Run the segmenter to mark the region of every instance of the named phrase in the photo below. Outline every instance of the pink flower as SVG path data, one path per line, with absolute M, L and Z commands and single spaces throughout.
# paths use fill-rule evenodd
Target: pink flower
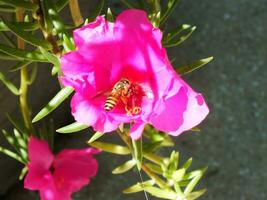
M 72 150 L 70 149 L 61 151 L 60 153 L 54 156 L 49 148 L 48 143 L 45 141 L 41 140 L 31 137 L 29 141 L 28 148 L 29 163 L 28 164 L 28 173 L 25 178 L 24 183 L 24 187 L 31 190 L 39 190 L 40 194 L 42 200 L 71 200 L 71 194 L 79 190 L 90 182 L 90 178 L 96 175 L 98 168 L 98 163 L 92 156 L 100 151 L 92 148 L 88 148 L 80 150 Z
M 130 9 L 123 12 L 118 16 L 115 23 L 107 22 L 103 16 L 99 16 L 95 21 L 74 31 L 74 39 L 77 49 L 64 55 L 61 59 L 61 65 L 64 76 L 60 78 L 64 85 L 73 87 L 76 90 L 71 102 L 72 114 L 76 121 L 92 126 L 96 131 L 105 132 L 109 132 L 114 130 L 122 123 L 132 123 L 130 131 L 132 138 L 137 139 L 141 136 L 145 124 L 151 124 L 156 128 L 160 130 L 176 136 L 185 131 L 197 125 L 205 118 L 209 111 L 207 106 L 201 94 L 197 93 L 177 75 L 170 63 L 167 56 L 166 51 L 161 45 L 162 33 L 159 28 L 154 28 L 148 19 L 144 11 L 134 9 Z

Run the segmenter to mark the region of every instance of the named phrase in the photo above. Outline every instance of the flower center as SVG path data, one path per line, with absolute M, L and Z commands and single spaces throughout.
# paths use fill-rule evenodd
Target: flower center
M 138 83 L 132 82 L 127 79 L 123 78 L 114 85 L 105 102 L 104 109 L 106 112 L 110 111 L 120 103 L 122 103 L 127 114 L 128 115 L 135 115 L 140 114 L 142 110 L 141 105 L 142 97 L 146 95 L 145 94 L 142 88 Z

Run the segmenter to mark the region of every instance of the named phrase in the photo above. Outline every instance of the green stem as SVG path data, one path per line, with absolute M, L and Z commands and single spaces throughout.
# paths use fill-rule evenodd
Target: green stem
M 20 90 L 19 88 L 20 94 L 19 98 L 20 106 L 24 122 L 26 127 L 31 133 L 31 134 L 35 134 L 33 132 L 33 127 L 31 122 L 30 111 L 28 104 L 27 96 L 28 88 L 28 74 L 27 67 L 23 67 L 20 71 Z M 19 8 L 16 12 L 16 19 L 18 22 L 22 22 L 23 20 L 23 15 L 24 11 L 20 9 Z M 19 49 L 23 49 L 25 48 L 25 44 L 23 40 L 21 38 L 17 38 L 17 45 Z

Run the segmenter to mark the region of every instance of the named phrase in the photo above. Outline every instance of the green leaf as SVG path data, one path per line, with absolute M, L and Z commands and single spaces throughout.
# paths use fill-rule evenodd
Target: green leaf
M 7 5 L 0 5 L 0 12 L 16 12 L 17 9 L 11 6 Z
M 184 194 L 187 195 L 191 192 L 199 181 L 201 179 L 202 175 L 200 175 L 195 177 L 189 182 L 189 183 L 186 187 L 184 191 Z
M 193 160 L 193 158 L 189 158 L 181 167 L 182 168 L 186 169 L 186 170 L 190 167 Z
M 172 174 L 172 178 L 175 182 L 179 182 L 179 181 L 183 180 L 183 178 L 185 174 L 185 170 L 186 169 L 182 168 L 178 170 L 177 170 Z
M 32 61 L 28 60 L 23 60 L 19 62 L 17 62 L 17 64 L 12 67 L 10 67 L 12 68 L 8 71 L 13 72 L 17 71 L 23 68 L 32 63 Z
M 190 172 L 185 175 L 183 179 L 185 180 L 192 179 L 198 176 L 203 176 L 207 169 L 207 167 L 200 169 Z
M 62 10 L 69 2 L 69 0 L 58 0 L 55 5 L 56 8 L 58 12 Z
M 34 65 L 30 68 L 32 69 L 29 79 L 30 80 L 27 80 L 28 85 L 31 85 L 34 81 L 36 79 L 38 70 L 37 63 L 33 63 L 32 65 Z
M 6 54 L 2 52 L 0 52 L 0 59 L 3 60 L 10 60 L 19 61 L 20 59 L 16 57 L 14 57 L 10 55 Z
M 167 48 L 176 46 L 180 44 L 186 40 L 187 39 L 188 39 L 191 34 L 196 30 L 196 26 L 192 26 L 194 27 L 191 27 L 187 29 L 184 31 L 183 31 L 184 33 L 179 37 L 175 37 L 171 40 L 170 40 L 167 42 L 163 41 L 163 46 Z
M 202 131 L 197 127 L 193 127 L 195 128 L 190 129 L 190 131 L 198 132 Z
M 14 140 L 16 139 L 9 133 L 5 130 L 3 128 L 2 132 L 5 138 L 12 147 L 19 153 L 19 145 L 17 141 L 18 140 Z
M 128 0 L 121 0 L 121 2 L 125 5 L 130 8 L 135 8 L 136 6 Z
M 63 46 L 66 52 L 67 52 L 75 50 L 76 47 L 75 47 L 73 39 L 65 34 L 63 34 Z
M 107 11 L 107 21 L 112 22 L 114 22 L 114 18 L 112 12 L 110 8 L 108 8 Z
M 154 185 L 155 183 L 155 181 L 153 180 L 149 180 L 141 183 L 138 183 L 124 190 L 123 189 L 123 193 L 127 194 L 139 192 L 144 190 L 145 187 L 149 187 Z
M 165 43 L 166 43 L 173 39 L 182 32 L 190 28 L 192 26 L 188 24 L 183 24 L 178 27 L 167 33 L 165 32 L 163 36 L 162 42 Z
M 99 132 L 98 132 L 94 133 L 94 135 L 89 139 L 88 143 L 91 143 L 95 141 L 104 135 L 106 133 Z
M 28 1 L 20 0 L 0 0 L 0 3 L 4 3 L 4 4 L 18 8 L 22 8 L 28 10 L 35 10 L 39 7 L 37 5 Z
M 205 65 L 213 60 L 213 57 L 210 57 L 206 58 L 195 61 L 192 63 L 188 65 L 182 66 L 176 69 L 176 72 L 181 75 L 184 75 L 189 73 Z
M 163 8 L 161 19 L 161 21 L 160 19 L 161 23 L 164 23 L 172 12 L 179 1 L 180 0 L 169 0 L 165 8 Z
M 7 43 L 7 45 L 12 46 L 10 47 L 15 47 L 16 49 L 17 45 L 9 35 L 5 32 L 3 32 L 1 31 L 0 33 L 2 37 Z
M 38 24 L 35 22 L 9 22 L 12 24 L 16 27 L 21 30 L 28 31 L 32 31 L 38 29 Z M 9 31 L 9 29 L 3 21 L 0 21 L 0 31 Z
M 104 5 L 105 1 L 106 0 L 99 0 L 99 2 L 98 2 L 96 7 L 95 8 L 90 14 L 87 19 L 87 23 L 90 22 L 94 21 L 96 18 L 96 17 L 100 15 Z
M 0 148 L 0 152 L 18 161 L 24 164 L 26 164 L 26 162 L 22 160 L 22 158 L 17 154 L 5 148 L 1 147 Z
M 201 196 L 206 192 L 206 189 L 201 189 L 203 190 L 199 190 L 191 193 L 186 196 L 186 199 L 189 200 L 193 200 L 197 199 Z
M 8 114 L 6 114 L 6 115 L 8 119 L 15 128 L 20 132 L 24 134 L 24 136 L 27 135 L 28 132 L 26 127 L 25 126 L 25 125 L 22 119 L 18 120 L 12 117 Z M 24 137 L 24 139 L 25 139 L 29 137 Z
M 179 152 L 172 151 L 170 158 L 169 169 L 172 173 L 174 171 L 176 170 L 178 166 L 179 156 Z
M 50 101 L 34 118 L 32 121 L 33 123 L 36 122 L 40 120 L 50 113 L 55 109 L 74 91 L 73 88 L 69 87 L 65 87 L 61 89 Z
M 177 196 L 175 192 L 171 190 L 167 190 L 159 189 L 160 188 L 149 186 L 151 187 L 144 187 L 144 190 L 154 196 L 162 199 L 168 199 L 172 200 L 177 199 Z
M 39 48 L 41 52 L 47 60 L 53 64 L 54 65 L 58 67 L 60 67 L 60 60 L 56 55 L 52 54 L 43 48 L 41 47 L 39 47 Z
M 133 147 L 134 153 L 134 158 L 136 162 L 138 170 L 140 171 L 142 166 L 143 153 L 142 150 L 143 152 L 142 145 L 142 138 L 138 140 L 132 140 Z
M 149 169 L 155 173 L 162 175 L 163 172 L 160 166 L 157 165 L 152 163 L 146 163 L 146 165 Z
M 20 49 L 14 48 L 1 44 L 0 45 L 0 51 L 4 53 L 8 54 L 15 57 L 14 60 L 22 59 L 34 61 L 41 62 L 48 62 L 46 58 L 40 53 L 42 52 L 36 51 L 28 51 Z
M 26 165 L 21 171 L 19 178 L 19 180 L 22 180 L 28 171 L 28 167 Z
M 35 46 L 40 47 L 40 46 L 46 49 L 50 49 L 52 48 L 51 44 L 47 41 L 42 39 L 40 39 L 28 32 L 26 32 L 22 30 L 18 27 L 6 21 L 4 23 L 9 30 L 16 35 L 27 42 Z
M 136 162 L 135 160 L 130 160 L 121 165 L 115 168 L 112 172 L 114 174 L 121 174 L 126 172 L 130 170 L 135 166 Z
M 160 19 L 161 13 L 159 10 L 159 12 L 152 14 L 151 19 L 151 23 L 152 23 L 154 27 L 159 27 L 160 23 Z
M 27 149 L 27 144 L 23 137 L 21 133 L 19 133 L 19 131 L 15 129 L 14 130 L 14 135 L 16 139 L 18 144 L 19 144 L 19 146 L 25 149 Z
M 10 82 L 4 74 L 0 72 L 0 81 L 2 81 L 9 90 L 15 95 L 19 95 L 20 93 L 18 88 L 11 82 Z
M 129 155 L 131 153 L 129 149 L 127 147 L 115 144 L 100 142 L 94 141 L 96 142 L 88 143 L 93 147 L 98 148 L 104 151 L 115 154 L 122 155 Z
M 71 133 L 80 131 L 88 128 L 90 126 L 77 122 L 75 122 L 73 123 L 63 127 L 56 130 L 56 132 L 63 133 Z

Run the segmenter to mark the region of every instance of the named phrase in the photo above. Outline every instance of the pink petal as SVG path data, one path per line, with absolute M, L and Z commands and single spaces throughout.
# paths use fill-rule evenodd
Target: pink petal
M 28 152 L 29 160 L 28 169 L 28 173 L 25 178 L 24 183 L 24 187 L 30 189 L 37 189 L 43 186 L 46 182 L 43 178 L 45 174 L 49 174 L 49 168 L 51 167 L 54 157 L 51 151 L 50 151 L 48 143 L 45 141 L 41 140 L 31 137 L 28 144 Z
M 137 140 L 141 137 L 145 126 L 145 123 L 143 122 L 138 122 L 136 123 L 135 123 L 131 126 L 130 131 L 130 135 L 132 139 Z
M 151 119 L 151 122 L 155 128 L 165 132 L 168 132 L 177 130 L 182 124 L 184 120 L 183 119 L 183 114 L 186 108 L 187 102 L 188 101 L 185 88 L 181 87 L 182 88 L 176 88 L 177 92 L 175 95 L 162 100 L 162 101 L 159 105 L 156 111 L 156 116 Z
M 89 148 L 79 150 L 64 150 L 59 153 L 56 157 L 54 164 L 55 171 L 54 176 L 57 185 L 57 180 L 59 180 L 59 184 L 63 184 L 64 190 L 71 192 L 74 192 L 79 190 L 90 182 L 90 178 L 96 175 L 98 168 L 98 163 L 93 157 L 94 154 L 99 153 L 99 151 L 95 149 Z

